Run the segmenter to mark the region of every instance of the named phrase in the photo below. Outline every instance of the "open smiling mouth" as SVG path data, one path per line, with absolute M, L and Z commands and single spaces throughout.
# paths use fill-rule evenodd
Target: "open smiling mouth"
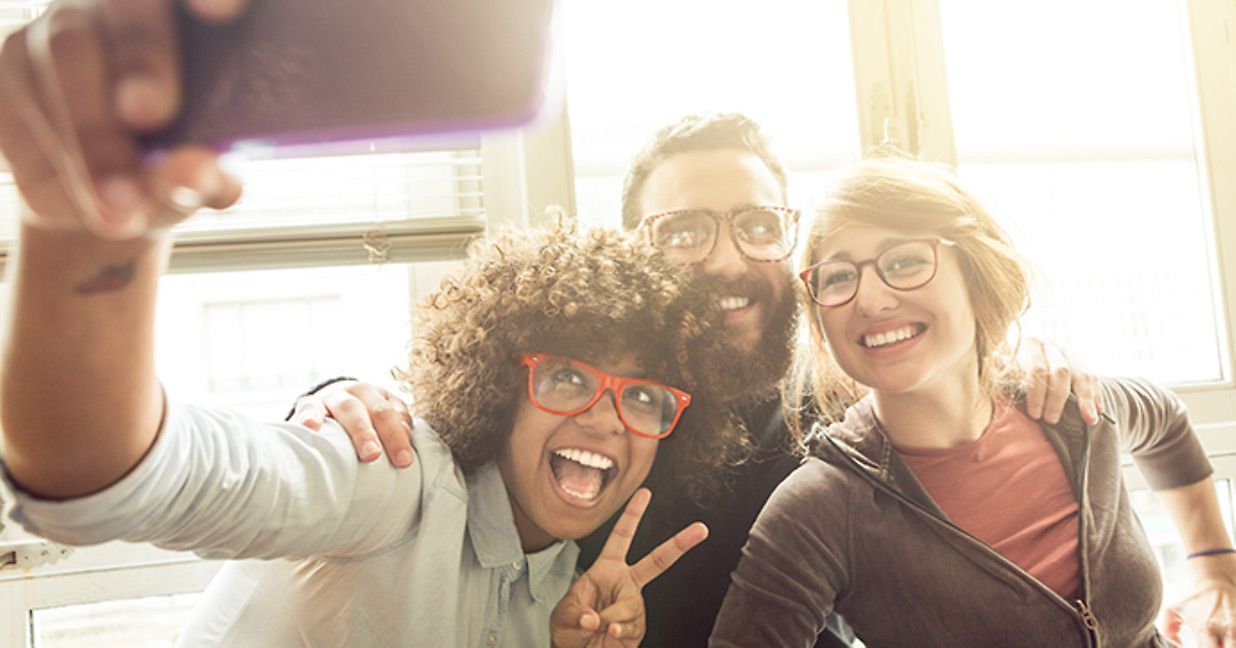
M 886 347 L 918 337 L 927 330 L 925 325 L 916 323 L 880 333 L 863 335 L 859 341 L 860 345 L 866 348 L 871 349 Z
M 595 501 L 617 473 L 616 463 L 611 459 L 601 454 L 575 448 L 563 448 L 551 452 L 550 464 L 553 475 L 560 489 L 573 498 L 586 502 Z

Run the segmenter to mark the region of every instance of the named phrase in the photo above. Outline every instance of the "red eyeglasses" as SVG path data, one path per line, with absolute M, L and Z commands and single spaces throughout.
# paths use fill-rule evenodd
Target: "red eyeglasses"
M 685 408 L 690 404 L 691 396 L 684 391 L 652 381 L 613 375 L 573 359 L 541 353 L 529 353 L 521 356 L 520 363 L 529 368 L 528 392 L 531 403 L 543 411 L 562 416 L 574 416 L 589 410 L 607 390 L 613 393 L 616 412 L 626 429 L 639 436 L 658 439 L 664 438 L 672 432 Z

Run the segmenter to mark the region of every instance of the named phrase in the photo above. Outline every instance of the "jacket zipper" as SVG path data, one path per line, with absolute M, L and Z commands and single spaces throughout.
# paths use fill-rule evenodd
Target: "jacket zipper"
M 948 520 L 940 517 L 900 492 L 865 472 L 845 451 L 838 447 L 832 438 L 828 437 L 829 442 L 852 466 L 861 477 L 872 482 L 875 486 L 930 520 L 946 527 L 966 539 L 984 554 L 994 559 L 1027 582 L 1060 607 L 1067 610 L 1078 623 L 1085 639 L 1085 648 L 1098 648 L 1100 644 L 1098 634 L 1098 622 L 1083 599 L 1085 595 L 1085 565 L 1083 557 L 1082 589 L 1082 599 L 1078 599 L 1075 606 L 1017 565 L 965 530 Z M 1079 534 L 1084 532 L 1084 511 L 1079 510 Z M 1088 451 L 1083 463 L 1083 483 L 1088 472 Z M 1079 502 L 1080 509 L 1084 502 Z
M 1089 581 L 1088 552 L 1086 544 L 1087 533 L 1088 489 L 1089 455 L 1090 443 L 1089 444 L 1090 431 L 1087 425 L 1083 430 L 1082 461 L 1078 498 L 1079 507 L 1078 518 L 1078 546 L 1081 569 L 1080 580 L 1081 592 L 1076 604 L 1091 643 L 1097 647 L 1102 645 L 1099 630 L 1099 624 L 1086 601 L 1089 594 Z

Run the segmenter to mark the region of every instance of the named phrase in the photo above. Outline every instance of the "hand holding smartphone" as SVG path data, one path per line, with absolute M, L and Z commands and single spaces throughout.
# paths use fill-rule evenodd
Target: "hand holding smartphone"
M 84 229 L 108 238 L 127 239 L 164 230 L 201 207 L 225 208 L 237 201 L 241 184 L 219 166 L 216 154 L 258 142 L 275 156 L 442 146 L 445 136 L 518 125 L 534 117 L 547 101 L 553 0 L 133 0 L 123 3 L 81 0 L 53 4 L 43 16 L 7 37 L 0 62 L 0 147 L 22 195 L 24 223 L 40 229 Z

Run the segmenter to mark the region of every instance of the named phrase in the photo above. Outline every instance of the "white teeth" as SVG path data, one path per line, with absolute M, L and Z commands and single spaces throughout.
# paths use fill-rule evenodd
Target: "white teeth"
M 564 484 L 559 484 L 563 491 L 578 499 L 585 500 L 592 500 L 596 498 L 599 493 L 595 492 L 591 493 L 581 493 L 573 490 Z
M 735 310 L 747 307 L 750 303 L 749 297 L 735 296 L 721 298 L 718 303 L 721 309 L 727 311 Z
M 909 339 L 917 335 L 915 326 L 908 325 L 907 326 L 897 329 L 880 333 L 863 336 L 863 345 L 869 348 L 874 348 L 887 345 Z
M 603 455 L 580 449 L 572 448 L 565 448 L 554 451 L 557 455 L 585 466 L 602 470 L 607 470 L 615 465 L 613 460 Z

